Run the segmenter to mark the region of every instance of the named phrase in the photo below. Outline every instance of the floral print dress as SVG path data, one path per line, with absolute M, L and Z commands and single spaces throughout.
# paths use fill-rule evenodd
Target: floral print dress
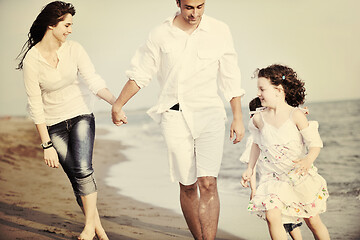
M 254 143 L 258 144 L 261 151 L 257 164 L 260 178 L 258 187 L 255 196 L 249 203 L 248 210 L 256 214 L 265 220 L 266 211 L 272 209 L 277 208 L 281 210 L 283 223 L 297 223 L 303 218 L 310 218 L 318 214 L 326 211 L 326 200 L 329 196 L 325 179 L 317 173 L 317 168 L 313 165 L 306 176 L 301 176 L 295 173 L 294 164 L 292 161 L 300 159 L 306 155 L 307 151 L 305 144 L 306 140 L 303 136 L 314 135 L 318 136 L 318 123 L 315 121 L 309 121 L 309 126 L 303 130 L 299 131 L 290 117 L 283 125 L 278 128 L 269 124 L 262 118 L 264 124 L 262 129 L 260 130 L 255 127 L 252 120 L 249 123 L 249 129 L 254 139 Z M 319 136 L 320 143 L 316 143 L 322 148 L 322 143 Z

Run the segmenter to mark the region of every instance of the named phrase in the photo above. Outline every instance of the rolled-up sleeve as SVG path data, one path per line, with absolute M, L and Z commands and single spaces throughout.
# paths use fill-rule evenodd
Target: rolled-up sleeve
M 152 39 L 151 32 L 145 44 L 138 48 L 136 52 L 131 61 L 130 69 L 126 71 L 126 76 L 130 79 L 135 81 L 137 85 L 141 88 L 145 87 L 149 84 L 153 77 L 157 73 L 159 66 L 160 52 L 160 48 Z
M 36 64 L 34 59 L 25 59 L 23 67 L 23 76 L 25 88 L 27 95 L 27 103 L 28 111 L 32 120 L 37 124 L 45 123 L 45 118 L 43 105 L 41 91 L 40 86 L 38 80 L 39 70 Z
M 225 45 L 224 47 L 225 49 L 223 56 L 220 58 L 219 67 L 219 76 L 220 78 L 219 87 L 223 94 L 226 100 L 229 101 L 234 97 L 243 96 L 245 93 L 244 89 L 242 89 L 241 84 L 241 75 L 240 70 L 238 65 L 237 54 L 234 48 L 232 36 L 230 31 L 228 27 L 226 26 L 224 31 Z
M 84 48 L 78 43 L 74 43 L 75 47 L 78 52 L 77 64 L 79 72 L 81 76 L 85 81 L 88 85 L 90 90 L 96 95 L 97 94 L 99 90 L 106 88 L 106 83 L 102 78 L 101 76 L 96 73 L 95 68 L 90 59 Z

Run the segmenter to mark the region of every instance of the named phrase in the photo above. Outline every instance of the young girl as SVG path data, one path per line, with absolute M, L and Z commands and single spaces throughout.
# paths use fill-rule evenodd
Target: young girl
M 302 237 L 301 232 L 299 227 L 302 225 L 302 222 L 296 224 L 292 223 L 287 223 L 283 224 L 284 227 L 287 233 L 289 233 L 292 239 L 295 240 L 302 240 Z M 246 148 L 241 156 L 239 160 L 244 163 L 248 163 L 250 155 L 251 147 L 253 143 L 253 139 L 252 135 L 250 135 L 247 140 L 246 144 Z M 251 119 L 256 112 L 256 111 L 261 109 L 262 107 L 261 102 L 259 97 L 256 97 L 249 102 L 250 117 Z M 256 191 L 256 166 L 254 166 L 253 171 L 253 173 L 249 181 L 251 190 L 250 199 L 251 201 L 255 195 Z M 301 109 L 306 113 L 304 114 L 308 114 L 308 113 L 307 109 Z M 248 187 L 248 185 L 243 185 L 244 187 Z
M 257 112 L 249 123 L 249 128 L 254 140 L 251 151 L 247 170 L 242 174 L 242 184 L 246 185 L 253 173 L 254 167 L 259 157 L 258 167 L 260 178 L 256 194 L 249 204 L 249 211 L 254 212 L 267 221 L 270 235 L 272 239 L 287 239 L 283 223 L 298 223 L 302 217 L 316 239 L 331 239 L 327 229 L 318 215 L 326 210 L 326 199 L 329 197 L 325 180 L 317 173 L 317 169 L 313 164 L 319 153 L 322 146 L 322 142 L 318 132 L 318 122 L 309 122 L 303 112 L 296 107 L 304 103 L 305 93 L 304 83 L 298 79 L 297 74 L 291 68 L 280 65 L 272 65 L 258 71 L 258 95 L 264 109 Z
M 115 102 L 115 98 L 107 88 L 103 79 L 97 75 L 88 55 L 79 43 L 66 40 L 68 35 L 72 33 L 72 18 L 75 14 L 75 10 L 72 4 L 59 1 L 54 1 L 45 6 L 32 24 L 27 41 L 22 49 L 21 58 L 18 69 L 23 69 L 25 86 L 28 98 L 28 104 L 31 116 L 39 133 L 44 151 L 44 161 L 49 167 L 58 168 L 60 163 L 71 183 L 77 201 L 85 216 L 85 227 L 77 239 L 86 240 L 94 239 L 95 233 L 98 238 L 104 240 L 108 239 L 101 223 L 96 205 L 97 197 L 97 187 L 92 166 L 92 158 L 95 130 L 95 120 L 92 111 L 92 99 L 94 94 L 111 104 Z

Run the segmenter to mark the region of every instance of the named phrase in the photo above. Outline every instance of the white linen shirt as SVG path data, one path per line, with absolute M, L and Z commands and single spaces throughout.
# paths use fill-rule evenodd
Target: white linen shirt
M 92 112 L 94 95 L 100 90 L 106 87 L 105 81 L 97 74 L 91 61 L 83 47 L 78 43 L 74 41 L 65 41 L 58 50 L 57 54 L 59 61 L 56 68 L 50 65 L 42 56 L 36 47 L 32 47 L 28 52 L 24 60 L 23 71 L 25 87 L 28 98 L 28 107 L 30 116 L 36 124 L 46 123 L 47 127 L 65 120 L 84 114 L 88 114 Z
M 226 114 L 222 100 L 218 93 L 218 87 L 223 93 L 226 100 L 230 101 L 233 97 L 241 96 L 245 93 L 241 86 L 241 80 L 240 71 L 237 62 L 237 55 L 234 48 L 231 34 L 227 25 L 213 18 L 203 15 L 198 28 L 190 35 L 173 25 L 174 17 L 170 17 L 162 24 L 151 31 L 146 43 L 137 50 L 131 62 L 131 67 L 126 73 L 128 78 L 135 81 L 140 88 L 147 86 L 156 72 L 161 90 L 157 104 L 147 112 L 156 122 L 161 122 L 161 114 L 175 104 L 179 103 L 186 121 L 194 138 L 198 137 L 202 130 L 215 114 L 222 114 L 226 120 Z

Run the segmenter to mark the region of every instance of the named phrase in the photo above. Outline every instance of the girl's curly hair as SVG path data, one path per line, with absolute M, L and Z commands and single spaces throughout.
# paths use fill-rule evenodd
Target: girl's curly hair
M 257 69 L 255 74 L 258 78 L 262 77 L 266 78 L 270 80 L 271 84 L 277 86 L 282 85 L 284 90 L 285 96 L 285 100 L 290 106 L 297 107 L 305 102 L 305 84 L 302 80 L 298 78 L 297 74 L 294 70 L 289 67 L 282 65 L 278 64 L 274 64 L 265 68 Z

